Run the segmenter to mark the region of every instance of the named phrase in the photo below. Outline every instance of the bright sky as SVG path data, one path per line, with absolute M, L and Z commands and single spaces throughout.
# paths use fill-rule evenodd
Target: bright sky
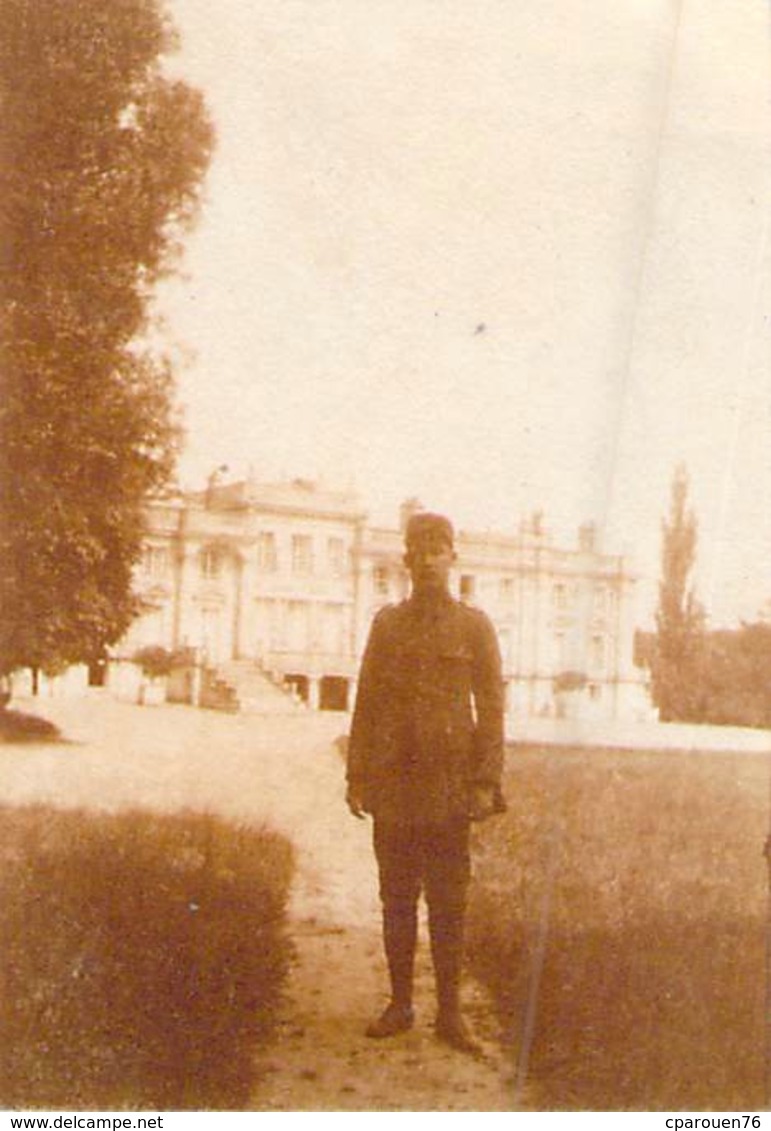
M 687 463 L 700 530 L 698 590 L 716 622 L 754 615 L 771 594 L 771 299 L 769 261 L 771 38 L 766 0 L 346 0 L 217 0 L 168 0 L 184 44 L 177 65 L 206 95 L 219 137 L 200 224 L 188 244 L 183 276 L 162 295 L 188 429 L 182 481 L 198 485 L 218 463 L 265 478 L 302 475 L 358 487 L 373 516 L 394 521 L 401 499 L 413 494 L 467 528 L 514 530 L 523 514 L 540 508 L 556 536 L 573 538 L 579 522 L 598 521 L 608 550 L 626 553 L 643 578 L 640 620 L 649 617 L 657 574 L 660 531 L 674 465 Z

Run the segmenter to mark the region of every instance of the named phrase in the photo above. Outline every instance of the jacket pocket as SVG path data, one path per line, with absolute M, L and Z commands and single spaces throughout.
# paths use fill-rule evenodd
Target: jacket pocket
M 470 648 L 464 644 L 452 647 L 446 647 L 441 649 L 438 654 L 439 662 L 471 665 L 473 659 L 473 654 Z

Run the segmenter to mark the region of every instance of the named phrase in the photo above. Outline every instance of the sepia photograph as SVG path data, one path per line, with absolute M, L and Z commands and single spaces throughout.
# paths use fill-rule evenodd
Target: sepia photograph
M 132 1127 L 162 1128 L 161 1112 L 757 1113 L 771 1109 L 771 18 L 762 0 L 24 0 L 0 0 L 1 345 L 0 390 L 0 1111 L 145 1113 Z

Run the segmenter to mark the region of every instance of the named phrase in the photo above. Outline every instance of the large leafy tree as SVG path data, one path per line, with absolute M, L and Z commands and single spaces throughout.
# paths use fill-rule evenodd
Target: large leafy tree
M 0 232 L 2 255 L 0 306 L 0 673 L 24 665 L 48 669 L 93 657 L 122 635 L 136 611 L 130 578 L 141 544 L 143 501 L 171 475 L 177 437 L 170 370 L 164 359 L 139 346 L 147 327 L 153 286 L 172 266 L 184 233 L 194 218 L 214 136 L 199 92 L 168 76 L 163 60 L 175 45 L 174 32 L 158 0 L 3 0 L 0 44 Z
M 724 629 L 709 633 L 706 642 L 706 657 L 704 665 L 704 721 L 718 725 L 734 725 L 771 728 L 771 623 L 755 622 L 732 630 Z
M 663 721 L 698 721 L 702 708 L 702 693 L 701 680 L 704 649 L 704 611 L 691 586 L 691 574 L 695 561 L 698 530 L 696 518 L 688 505 L 688 477 L 684 466 L 678 466 L 672 482 L 669 516 L 662 522 L 662 572 L 659 588 L 659 600 L 656 616 L 657 631 L 651 659 L 652 689 L 653 697 Z

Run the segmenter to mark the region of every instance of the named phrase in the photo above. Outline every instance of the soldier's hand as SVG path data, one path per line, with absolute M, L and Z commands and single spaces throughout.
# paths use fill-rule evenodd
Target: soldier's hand
M 363 807 L 363 800 L 356 789 L 349 786 L 346 795 L 346 803 L 352 815 L 358 819 L 365 819 L 365 811 Z
M 478 785 L 473 787 L 472 793 L 470 817 L 472 821 L 482 821 L 498 812 L 499 808 L 494 787 L 485 785 Z

